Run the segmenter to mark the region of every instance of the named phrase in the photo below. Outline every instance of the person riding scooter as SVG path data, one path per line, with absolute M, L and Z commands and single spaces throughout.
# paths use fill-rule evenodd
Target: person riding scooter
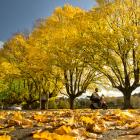
M 91 103 L 90 108 L 93 109 L 101 109 L 99 108 L 107 109 L 107 105 L 103 97 L 104 96 L 100 97 L 98 94 L 98 88 L 95 88 L 95 93 L 94 91 L 90 97 Z

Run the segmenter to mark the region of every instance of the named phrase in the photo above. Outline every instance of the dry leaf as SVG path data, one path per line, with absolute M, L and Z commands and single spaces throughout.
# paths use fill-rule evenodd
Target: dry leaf
M 0 135 L 0 140 L 11 140 L 11 136 L 6 135 L 2 135 L 1 137 Z
M 38 121 L 39 122 L 46 122 L 47 120 L 47 116 L 43 114 L 35 114 L 34 116 L 34 120 Z
M 96 139 L 97 138 L 97 134 L 93 133 L 91 133 L 87 132 L 86 135 L 88 138 Z
M 95 124 L 95 126 L 93 128 L 93 132 L 98 133 L 102 133 L 106 131 L 107 129 L 104 127 L 100 125 Z
M 54 140 L 75 140 L 75 138 L 71 136 L 67 135 L 59 135 L 55 133 L 50 133 L 47 131 L 46 131 L 39 133 L 35 133 L 33 136 L 33 138 L 37 139 L 41 139 Z
M 127 134 L 132 135 L 140 135 L 140 126 L 138 127 L 137 127 L 131 131 L 129 132 L 127 132 Z
M 72 129 L 68 126 L 63 125 L 63 126 L 60 127 L 54 131 L 56 133 L 62 135 L 70 133 Z
M 82 121 L 87 124 L 93 124 L 95 122 L 89 117 L 82 116 L 80 119 Z

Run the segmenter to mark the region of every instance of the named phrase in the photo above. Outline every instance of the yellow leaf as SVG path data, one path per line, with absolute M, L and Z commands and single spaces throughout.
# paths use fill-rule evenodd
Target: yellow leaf
M 67 135 L 59 135 L 55 133 L 50 133 L 47 131 L 46 131 L 39 133 L 35 133 L 33 136 L 33 138 L 37 139 L 41 139 L 54 140 L 75 140 L 75 138 L 71 136 Z
M 39 133 L 35 133 L 33 136 L 33 138 L 38 138 L 47 139 L 48 137 L 48 140 L 50 136 L 48 131 L 46 131 Z
M 46 116 L 43 114 L 44 115 L 39 114 L 35 114 L 37 115 L 34 115 L 34 119 L 39 122 L 46 122 L 47 120 Z
M 140 127 L 140 123 L 136 121 L 137 122 L 133 122 L 127 126 L 129 127 L 127 128 L 133 128 Z
M 33 122 L 31 120 L 27 119 L 23 119 L 22 123 L 22 127 L 25 128 L 32 127 L 33 126 Z
M 63 125 L 63 126 L 60 127 L 54 131 L 56 133 L 62 135 L 70 133 L 72 129 L 68 126 Z
M 97 134 L 93 133 L 91 133 L 87 132 L 86 135 L 88 138 L 96 139 L 97 138 Z
M 83 116 L 82 116 L 80 120 L 87 124 L 93 124 L 94 122 L 91 118 Z
M 0 135 L 0 140 L 11 140 L 11 136 L 6 135 L 2 135 L 1 137 Z
M 60 140 L 75 140 L 75 138 L 71 136 L 67 135 L 62 135 L 61 137 L 60 135 Z
M 93 131 L 97 133 L 102 133 L 106 131 L 108 129 L 102 125 L 103 126 L 96 124 L 95 125 L 93 128 Z
M 71 118 L 71 120 L 70 118 L 67 122 L 68 125 L 72 126 L 74 123 L 74 114 Z
M 13 119 L 18 120 L 22 120 L 23 118 L 21 112 L 15 112 L 13 118 Z

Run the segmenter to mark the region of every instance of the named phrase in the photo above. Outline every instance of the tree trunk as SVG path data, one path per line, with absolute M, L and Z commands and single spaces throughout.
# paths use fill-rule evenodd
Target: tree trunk
M 124 94 L 124 107 L 122 108 L 127 109 L 133 108 L 131 104 L 131 93 L 126 93 L 128 94 Z
M 41 110 L 45 110 L 46 108 L 46 100 L 41 100 Z
M 47 93 L 46 98 L 46 108 L 48 111 L 49 99 L 49 93 Z
M 41 93 L 39 93 L 39 108 L 41 111 L 41 105 L 42 107 L 41 102 Z
M 75 98 L 71 97 L 69 97 L 69 99 L 70 109 L 72 109 L 73 111 L 74 107 L 74 102 Z
M 41 110 L 45 110 L 46 108 L 46 103 L 47 99 L 45 94 L 44 93 L 41 97 Z

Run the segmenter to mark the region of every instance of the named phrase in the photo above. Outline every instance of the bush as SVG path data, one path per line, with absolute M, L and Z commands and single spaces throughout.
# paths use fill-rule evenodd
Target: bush
M 50 99 L 49 101 L 48 108 L 51 109 L 57 109 L 58 108 L 56 103 L 54 99 Z
M 60 100 L 57 105 L 58 109 L 69 109 L 70 107 L 69 108 L 69 104 L 68 100 Z

